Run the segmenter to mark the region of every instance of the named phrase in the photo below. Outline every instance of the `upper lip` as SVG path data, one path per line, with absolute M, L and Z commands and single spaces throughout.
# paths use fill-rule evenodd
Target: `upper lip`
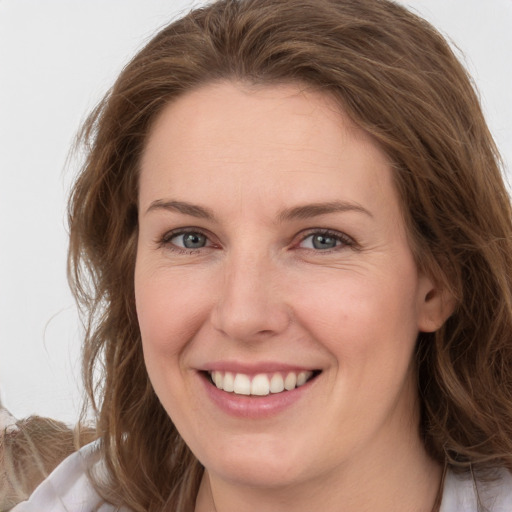
M 294 364 L 275 362 L 267 362 L 249 363 L 230 361 L 215 361 L 202 366 L 199 370 L 208 372 L 215 371 L 219 371 L 235 373 L 240 373 L 250 375 L 254 375 L 262 373 L 289 372 L 314 371 L 320 369 L 306 365 Z

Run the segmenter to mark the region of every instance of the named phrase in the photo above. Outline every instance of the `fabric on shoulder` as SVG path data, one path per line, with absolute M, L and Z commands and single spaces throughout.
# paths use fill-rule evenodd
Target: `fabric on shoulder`
M 474 478 L 471 473 L 466 473 L 458 475 L 450 471 L 446 475 L 440 512 L 512 512 L 512 475 L 507 469 L 497 469 L 495 473 L 491 475 L 493 480 Z
M 40 484 L 27 501 L 21 503 L 14 507 L 11 512 L 91 512 L 95 511 L 102 512 L 117 512 L 117 508 L 103 501 L 94 489 L 87 475 L 88 470 L 92 468 L 97 469 L 101 463 L 101 456 L 97 446 L 99 442 L 95 441 L 69 456 Z M 118 512 L 130 512 L 127 508 L 122 508 Z

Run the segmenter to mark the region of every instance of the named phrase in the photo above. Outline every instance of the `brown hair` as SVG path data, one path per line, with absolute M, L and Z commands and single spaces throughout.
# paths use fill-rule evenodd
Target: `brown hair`
M 137 189 L 139 160 L 151 125 L 166 104 L 200 85 L 221 80 L 238 80 L 260 85 L 299 82 L 334 97 L 348 116 L 375 138 L 394 163 L 395 179 L 417 264 L 458 300 L 455 311 L 438 333 L 420 333 L 417 350 L 418 383 L 422 406 L 421 428 L 427 450 L 439 462 L 462 468 L 512 467 L 512 228 L 510 202 L 501 176 L 499 157 L 468 75 L 443 38 L 431 25 L 394 3 L 382 0 L 222 0 L 194 11 L 160 31 L 124 69 L 114 86 L 85 123 L 81 136 L 88 149 L 87 159 L 74 187 L 69 208 L 70 235 L 69 274 L 74 291 L 87 318 L 83 368 L 87 390 L 98 417 L 98 427 L 110 480 L 100 491 L 109 502 L 126 504 L 135 511 L 192 510 L 202 469 L 181 438 L 153 392 L 144 364 L 134 301 L 133 279 L 137 236 Z M 94 370 L 98 364 L 103 370 L 99 378 Z

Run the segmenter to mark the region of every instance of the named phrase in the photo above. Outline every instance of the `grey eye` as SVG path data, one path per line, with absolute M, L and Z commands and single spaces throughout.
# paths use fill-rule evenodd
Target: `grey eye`
M 172 243 L 177 246 L 188 249 L 199 249 L 205 247 L 207 244 L 207 237 L 201 233 L 197 232 L 188 232 L 177 235 L 172 238 Z
M 339 238 L 333 236 L 317 233 L 318 234 L 313 234 L 307 237 L 300 243 L 303 248 L 322 250 L 331 249 L 337 247 L 340 242 Z
M 317 249 L 328 249 L 333 248 L 337 245 L 338 241 L 336 238 L 329 236 L 322 235 L 314 235 L 312 241 L 313 247 Z

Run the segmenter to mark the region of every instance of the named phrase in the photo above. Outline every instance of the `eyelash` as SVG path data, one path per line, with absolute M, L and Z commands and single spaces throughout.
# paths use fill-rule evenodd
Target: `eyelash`
M 191 249 L 177 246 L 171 242 L 171 240 L 181 235 L 192 234 L 199 234 L 205 237 L 209 241 L 211 242 L 209 235 L 199 228 L 190 227 L 188 228 L 183 228 L 167 232 L 156 242 L 160 248 L 165 248 L 172 251 L 177 253 L 182 254 L 194 255 L 199 253 L 203 249 L 213 246 L 213 243 L 209 246 L 195 249 Z
M 196 255 L 204 250 L 215 246 L 211 241 L 209 235 L 199 228 L 189 227 L 166 232 L 162 237 L 157 240 L 157 244 L 159 248 L 164 248 L 180 254 Z M 344 248 L 348 248 L 357 249 L 357 245 L 354 239 L 344 233 L 327 229 L 313 229 L 308 230 L 300 236 L 299 241 L 292 246 L 301 249 L 300 245 L 311 236 L 318 235 L 328 238 L 332 238 L 341 244 L 329 249 L 321 249 L 301 248 L 310 251 L 327 254 L 338 251 Z M 204 236 L 211 245 L 194 249 L 190 248 L 183 248 L 172 243 L 172 239 L 185 234 L 198 234 Z
M 312 249 L 307 250 L 314 250 L 314 252 L 325 253 L 329 253 L 333 252 L 338 251 L 344 248 L 356 248 L 356 244 L 354 240 L 350 237 L 344 233 L 327 229 L 311 229 L 300 238 L 299 244 L 303 243 L 306 240 L 310 237 L 315 235 L 319 235 L 328 238 L 332 238 L 341 243 L 340 245 L 330 249 L 320 249 L 316 250 Z

